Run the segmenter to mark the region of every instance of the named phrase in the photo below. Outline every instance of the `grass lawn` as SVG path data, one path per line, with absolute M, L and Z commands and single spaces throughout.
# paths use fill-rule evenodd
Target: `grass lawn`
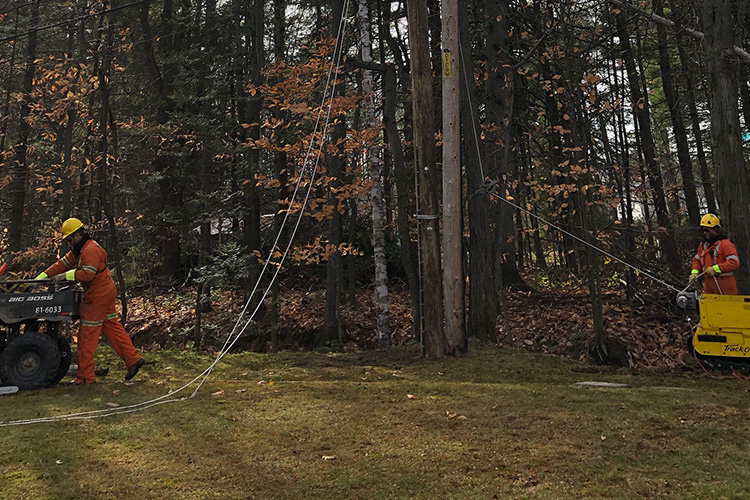
M 421 359 L 415 347 L 350 354 L 295 353 L 230 355 L 225 358 L 195 398 L 127 414 L 98 419 L 0 427 L 0 499 L 96 499 L 313 498 L 324 499 L 447 498 L 454 499 L 531 498 L 750 498 L 750 383 L 725 375 L 698 371 L 619 371 L 513 349 L 472 344 L 468 355 L 438 361 Z M 112 402 L 123 406 L 158 397 L 190 380 L 212 361 L 209 357 L 174 351 L 147 353 L 149 361 L 130 385 L 123 382 L 124 369 L 109 346 L 102 343 L 97 363 L 113 370 L 95 386 L 77 387 L 63 386 L 0 397 L 0 422 L 108 408 Z M 594 388 L 575 385 L 581 381 L 605 381 L 629 384 L 629 388 Z

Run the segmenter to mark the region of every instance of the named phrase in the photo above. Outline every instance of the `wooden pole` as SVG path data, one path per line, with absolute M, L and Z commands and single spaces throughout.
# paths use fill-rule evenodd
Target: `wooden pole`
M 458 0 L 443 0 L 441 8 L 443 61 L 443 84 L 442 88 L 443 112 L 443 235 L 444 266 L 443 271 L 444 305 L 444 319 L 447 354 L 465 353 L 467 349 L 467 340 L 465 328 L 464 287 L 464 277 L 462 265 L 462 229 L 460 125 L 460 91 L 459 87 L 460 73 L 458 61 L 459 52 L 458 35 Z

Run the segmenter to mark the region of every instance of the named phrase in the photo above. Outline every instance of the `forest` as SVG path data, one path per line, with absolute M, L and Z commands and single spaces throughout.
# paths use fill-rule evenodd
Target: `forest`
M 2 255 L 11 276 L 32 277 L 61 255 L 60 226 L 67 217 L 79 217 L 107 250 L 122 299 L 123 316 L 138 346 L 218 350 L 235 321 L 246 322 L 239 347 L 263 351 L 287 349 L 374 349 L 415 342 L 429 359 L 467 352 L 467 337 L 540 351 L 629 364 L 674 366 L 684 349 L 685 324 L 673 306 L 676 293 L 687 286 L 702 214 L 717 213 L 742 258 L 750 255 L 750 195 L 746 159 L 750 151 L 750 4 L 741 0 L 465 0 L 457 3 L 456 31 L 448 42 L 439 0 L 110 0 L 70 1 L 12 0 L 0 6 L 0 167 Z M 750 266 L 735 272 L 740 293 L 750 294 Z M 448 104 L 461 115 L 448 122 Z

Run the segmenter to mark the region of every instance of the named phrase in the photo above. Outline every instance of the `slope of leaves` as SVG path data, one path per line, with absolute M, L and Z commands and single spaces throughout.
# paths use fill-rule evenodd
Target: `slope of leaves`
M 593 336 L 590 302 L 585 290 L 549 291 L 535 293 L 509 292 L 506 303 L 511 331 L 507 333 L 503 316 L 498 317 L 498 341 L 500 345 L 518 347 L 533 351 L 590 361 L 585 346 Z M 623 343 L 629 351 L 633 368 L 676 367 L 683 364 L 688 328 L 665 298 L 642 297 L 631 305 L 619 294 L 610 291 L 605 297 L 604 312 L 608 334 Z M 166 347 L 186 348 L 191 346 L 195 311 L 194 294 L 189 290 L 178 295 L 151 298 L 137 297 L 130 300 L 128 328 L 140 347 L 155 349 Z M 280 295 L 278 335 L 282 349 L 305 350 L 319 347 L 317 340 L 323 328 L 325 297 L 324 290 L 283 288 Z M 342 326 L 345 342 L 337 348 L 347 351 L 374 349 L 377 345 L 374 303 L 369 290 L 358 290 L 354 302 L 342 302 Z M 218 349 L 233 329 L 243 304 L 241 294 L 226 292 L 213 297 L 212 310 L 203 314 L 204 342 L 207 350 Z M 393 330 L 393 344 L 400 345 L 418 341 L 411 323 L 408 291 L 397 291 L 390 294 L 391 323 Z M 243 349 L 265 351 L 270 348 L 270 317 L 271 302 L 268 298 L 256 321 L 248 328 L 238 345 Z
M 578 358 L 583 361 L 590 360 L 585 346 L 594 338 L 589 295 L 579 291 L 574 293 L 511 294 L 506 302 L 510 320 L 510 332 L 505 331 L 505 321 L 500 317 L 498 321 L 498 337 L 500 345 L 515 346 L 534 351 Z M 606 331 L 609 336 L 623 343 L 630 354 L 632 366 L 638 368 L 665 367 L 675 367 L 683 364 L 689 330 L 687 324 L 678 317 L 675 310 L 670 309 L 666 301 L 661 306 L 658 300 L 643 301 L 630 305 L 619 295 L 611 293 L 605 296 L 604 313 Z

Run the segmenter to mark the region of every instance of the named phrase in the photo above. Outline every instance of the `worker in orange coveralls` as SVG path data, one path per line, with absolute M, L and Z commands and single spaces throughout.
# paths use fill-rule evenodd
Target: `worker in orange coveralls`
M 700 224 L 704 237 L 693 260 L 690 282 L 694 282 L 701 272 L 705 272 L 704 287 L 704 292 L 710 294 L 737 295 L 738 291 L 733 272 L 739 269 L 740 262 L 735 245 L 723 234 L 720 220 L 716 215 L 709 213 L 702 217 Z
M 72 383 L 77 385 L 96 382 L 94 358 L 101 331 L 105 336 L 128 368 L 125 379 L 130 380 L 136 375 L 145 361 L 137 352 L 129 336 L 120 322 L 115 308 L 117 292 L 110 270 L 106 265 L 107 255 L 104 249 L 84 230 L 83 224 L 78 218 L 69 218 L 62 224 L 62 239 L 67 242 L 71 249 L 67 254 L 36 277 L 36 279 L 52 278 L 56 283 L 71 282 L 80 282 L 84 290 L 80 311 L 80 329 L 78 337 L 78 371 L 76 379 Z

